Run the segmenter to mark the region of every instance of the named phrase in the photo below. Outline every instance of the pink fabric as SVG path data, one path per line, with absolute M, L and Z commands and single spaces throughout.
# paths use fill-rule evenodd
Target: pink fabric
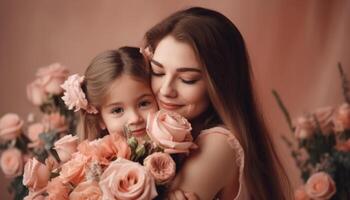
M 227 141 L 228 143 L 236 153 L 235 152 L 236 157 L 235 164 L 240 167 L 239 168 L 239 188 L 237 194 L 234 199 L 234 200 L 245 199 L 242 197 L 247 195 L 243 194 L 247 192 L 244 186 L 243 174 L 244 166 L 244 153 L 243 149 L 241 145 L 235 136 L 227 129 L 223 127 L 218 126 L 212 128 L 201 131 L 200 135 L 197 137 L 203 137 L 209 134 L 221 134 L 227 136 Z

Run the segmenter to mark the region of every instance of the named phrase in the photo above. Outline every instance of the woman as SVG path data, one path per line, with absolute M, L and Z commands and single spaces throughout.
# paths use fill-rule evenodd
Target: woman
M 177 112 L 189 119 L 193 127 L 193 133 L 200 150 L 190 155 L 183 164 L 172 186 L 172 191 L 169 195 L 169 199 L 186 199 L 186 192 L 193 192 L 201 199 L 212 199 L 216 197 L 223 199 L 286 199 L 287 195 L 282 189 L 288 190 L 288 181 L 274 150 L 261 114 L 256 105 L 251 78 L 251 69 L 245 45 L 241 34 L 231 21 L 223 15 L 215 11 L 196 7 L 174 13 L 150 29 L 145 35 L 145 43 L 144 48 L 150 52 L 152 89 L 156 96 L 160 108 Z

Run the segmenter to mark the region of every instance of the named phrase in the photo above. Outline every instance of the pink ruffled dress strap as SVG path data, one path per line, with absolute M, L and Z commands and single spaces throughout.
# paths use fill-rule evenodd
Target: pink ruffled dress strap
M 238 167 L 239 165 L 239 188 L 236 196 L 234 200 L 240 199 L 242 188 L 243 182 L 244 158 L 245 156 L 244 151 L 241 145 L 237 139 L 232 132 L 225 128 L 220 126 L 218 126 L 208 129 L 202 130 L 198 137 L 204 137 L 205 135 L 212 134 L 221 134 L 227 136 L 227 141 L 228 143 L 236 153 L 236 156 L 235 163 Z

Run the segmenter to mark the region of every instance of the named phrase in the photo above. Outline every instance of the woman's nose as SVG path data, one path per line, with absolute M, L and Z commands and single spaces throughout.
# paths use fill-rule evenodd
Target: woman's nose
M 174 84 L 172 80 L 170 79 L 165 79 L 162 83 L 160 87 L 160 91 L 159 89 L 160 94 L 166 97 L 175 98 L 177 96 L 177 92 Z

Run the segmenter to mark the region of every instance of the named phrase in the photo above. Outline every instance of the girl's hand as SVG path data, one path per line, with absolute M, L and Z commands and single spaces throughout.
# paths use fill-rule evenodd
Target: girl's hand
M 177 189 L 178 190 L 174 190 L 170 192 L 169 193 L 167 199 L 168 200 L 199 200 L 199 199 L 195 193 L 191 192 L 185 192 L 181 190 Z

